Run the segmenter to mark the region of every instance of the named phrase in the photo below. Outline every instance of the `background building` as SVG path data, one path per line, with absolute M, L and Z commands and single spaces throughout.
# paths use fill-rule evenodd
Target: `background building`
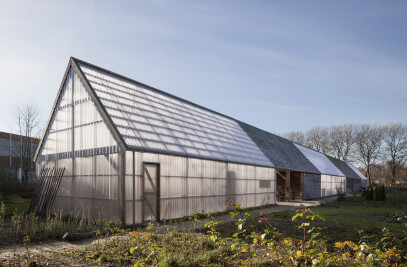
M 20 181 L 28 181 L 26 182 L 34 181 L 36 177 L 35 165 L 33 161 L 34 153 L 31 153 L 31 158 L 30 162 L 32 162 L 29 167 L 28 176 L 24 178 L 23 163 L 25 156 L 21 150 L 26 146 L 31 146 L 31 151 L 35 152 L 37 148 L 38 144 L 40 140 L 35 138 L 27 138 L 23 136 L 13 134 L 4 132 L 0 132 L 0 167 L 4 169 L 9 172 L 12 176 L 16 178 Z M 27 139 L 30 142 L 26 142 Z

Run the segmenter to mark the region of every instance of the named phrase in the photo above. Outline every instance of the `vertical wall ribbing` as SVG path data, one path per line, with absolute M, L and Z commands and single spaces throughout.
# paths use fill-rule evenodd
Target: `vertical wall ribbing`
M 135 189 L 136 191 L 135 182 L 135 153 L 133 150 L 132 155 L 132 211 L 133 219 L 132 217 L 133 225 L 133 229 L 135 229 L 135 225 L 136 221 L 135 216 L 136 209 L 135 204 Z
M 72 156 L 72 168 L 71 172 L 72 178 L 72 206 L 71 204 L 72 209 L 75 209 L 76 201 L 76 178 L 75 173 L 76 175 L 75 166 L 75 117 L 74 110 L 75 112 L 74 93 L 74 88 L 75 90 L 74 83 L 74 77 L 72 69 L 69 74 L 69 75 L 71 79 L 71 87 L 72 93 L 71 98 L 72 96 L 71 103 L 71 113 L 72 111 L 71 120 L 71 142 L 72 152 L 71 150 Z

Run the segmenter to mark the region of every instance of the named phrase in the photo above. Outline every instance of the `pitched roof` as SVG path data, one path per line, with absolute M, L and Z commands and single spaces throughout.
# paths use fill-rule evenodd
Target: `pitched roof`
M 325 155 L 312 149 L 306 147 L 298 144 L 294 144 L 314 166 L 323 174 L 325 174 L 337 176 L 345 176 Z
M 235 120 L 138 82 L 82 61 L 74 59 L 86 81 L 93 90 L 118 133 L 128 149 L 156 152 L 241 163 L 273 167 L 273 165 L 252 140 L 241 128 Z
M 363 180 L 368 180 L 355 166 L 349 163 L 347 163 L 347 165 Z
M 128 78 L 80 60 L 71 57 L 62 82 L 44 133 L 37 150 L 35 159 L 38 155 L 69 71 L 72 68 L 81 80 L 104 120 L 122 149 L 126 149 L 187 156 L 192 157 L 263 166 L 274 167 L 304 172 L 345 176 L 340 170 L 322 154 L 294 143 L 288 140 L 246 124 L 224 115 Z M 358 175 L 364 177 L 360 172 L 353 171 Z M 353 170 L 354 166 L 348 166 Z
M 326 155 L 326 156 L 341 172 L 348 178 L 360 179 L 359 175 L 355 173 L 351 167 L 345 162 L 336 158 Z
M 300 152 L 300 150 L 291 141 L 268 132 L 249 125 L 242 122 L 238 122 L 243 129 L 252 139 L 257 145 L 273 164 L 277 168 L 285 169 L 295 171 L 306 172 L 318 174 L 322 173 Z

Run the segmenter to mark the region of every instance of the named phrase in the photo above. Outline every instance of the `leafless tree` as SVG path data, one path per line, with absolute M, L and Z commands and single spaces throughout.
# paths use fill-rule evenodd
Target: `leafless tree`
M 305 136 L 303 132 L 301 131 L 293 131 L 284 134 L 284 137 L 292 141 L 302 145 L 305 145 Z
M 329 153 L 330 148 L 329 147 L 329 136 L 327 128 L 315 127 L 307 131 L 305 145 L 317 151 L 324 153 Z
M 356 145 L 356 156 L 359 161 L 365 166 L 366 172 L 366 176 L 369 180 L 369 184 L 371 184 L 371 171 L 372 165 L 376 162 L 380 155 L 380 151 L 382 143 L 383 135 L 383 128 L 376 124 L 372 125 L 373 124 L 364 124 L 359 127 L 358 128 L 356 137 L 355 141 Z
M 345 125 L 332 126 L 329 131 L 329 141 L 330 151 L 333 156 L 344 161 L 350 161 L 351 156 L 356 137 L 356 127 L 352 124 L 343 124 Z
M 39 137 L 41 133 L 42 129 L 40 126 L 40 111 L 39 107 L 28 103 L 22 106 L 18 106 L 15 112 L 17 132 L 20 136 L 20 140 L 17 142 L 13 142 L 16 147 L 12 150 L 14 150 L 14 156 L 20 158 L 21 162 L 21 166 L 23 174 L 22 181 L 27 183 L 29 170 L 33 167 L 33 159 L 37 145 L 35 139 Z
M 407 161 L 407 126 L 400 123 L 392 123 L 384 126 L 384 155 L 385 157 L 391 172 L 392 184 L 395 184 L 396 180 L 396 174 L 399 170 L 403 168 Z

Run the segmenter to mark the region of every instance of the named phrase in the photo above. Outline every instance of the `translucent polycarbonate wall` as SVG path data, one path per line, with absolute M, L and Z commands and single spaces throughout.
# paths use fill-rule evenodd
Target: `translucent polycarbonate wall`
M 135 149 L 174 154 L 186 156 L 273 167 L 271 163 L 264 155 L 252 140 L 242 129 L 236 121 L 187 102 L 150 88 L 109 73 L 101 69 L 80 63 L 80 67 L 103 104 L 107 112 L 128 146 Z
M 45 168 L 53 167 L 57 168 L 66 167 L 54 204 L 54 208 L 61 209 L 66 213 L 76 210 L 80 212 L 84 208 L 94 214 L 102 210 L 109 219 L 118 217 L 119 193 L 118 182 L 120 170 L 120 160 L 119 147 L 101 117 L 99 112 L 77 75 L 70 69 L 50 122 L 48 130 L 43 141 L 42 147 L 37 158 L 37 175 Z
M 227 197 L 231 198 L 235 204 L 240 204 L 242 208 L 258 206 L 266 204 L 275 204 L 275 170 L 271 168 L 229 163 L 184 157 L 138 152 L 134 152 L 126 151 L 125 201 L 126 213 L 125 220 L 126 224 L 133 224 L 133 215 L 136 223 L 143 223 L 143 217 L 143 167 L 144 163 L 155 163 L 159 165 L 160 192 L 159 196 L 160 210 L 160 219 L 177 218 L 190 215 L 195 211 L 215 212 L 224 210 Z M 133 188 L 135 189 L 134 194 L 134 207 L 133 204 Z
M 337 195 L 339 192 L 344 193 L 346 192 L 346 178 L 344 177 L 328 175 L 321 175 L 321 197 L 332 196 Z

